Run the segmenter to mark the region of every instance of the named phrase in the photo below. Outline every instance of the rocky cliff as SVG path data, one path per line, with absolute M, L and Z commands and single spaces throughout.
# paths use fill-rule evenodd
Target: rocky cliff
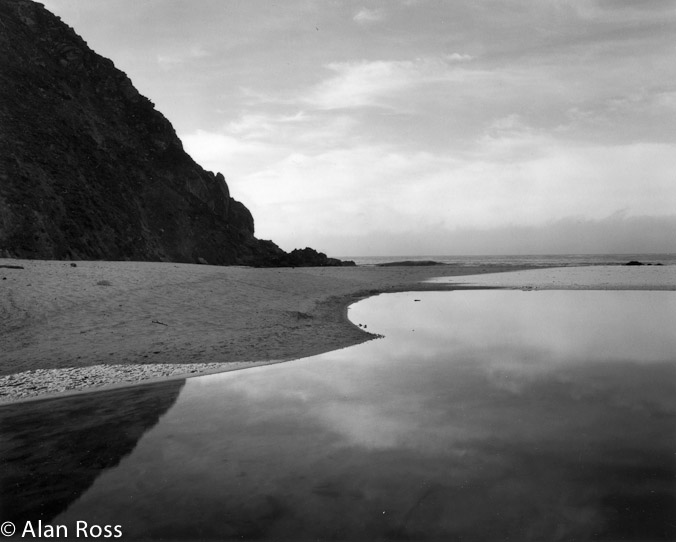
M 27 0 L 0 0 L 0 256 L 25 258 L 64 259 L 150 260 L 220 264 L 289 265 L 290 257 L 272 242 L 255 239 L 253 218 L 246 207 L 231 197 L 223 175 L 205 171 L 187 155 L 170 122 L 134 87 L 128 77 L 109 60 L 93 52 L 73 30 L 38 3 Z M 324 257 L 323 265 L 341 263 Z

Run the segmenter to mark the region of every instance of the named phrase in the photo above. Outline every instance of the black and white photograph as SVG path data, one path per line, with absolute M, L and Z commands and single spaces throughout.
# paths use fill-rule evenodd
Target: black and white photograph
M 676 541 L 676 0 L 0 0 L 0 540 L 271 541 L 639 542 Z

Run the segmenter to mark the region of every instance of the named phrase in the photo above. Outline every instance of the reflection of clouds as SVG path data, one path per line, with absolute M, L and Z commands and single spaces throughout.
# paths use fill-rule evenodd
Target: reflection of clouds
M 343 435 L 350 445 L 357 445 L 369 449 L 395 448 L 401 444 L 402 438 L 416 428 L 409 420 L 382 410 L 376 405 L 333 402 L 328 405 L 321 407 L 315 414 L 329 429 Z
M 458 291 L 446 293 L 408 293 L 383 295 L 357 303 L 351 307 L 351 318 L 386 336 L 384 340 L 363 346 L 362 355 L 377 365 L 384 364 L 390 369 L 381 375 L 394 396 L 417 397 L 418 413 L 410 415 L 410 424 L 403 423 L 409 417 L 395 408 L 370 412 L 369 425 L 387 428 L 380 442 L 393 444 L 396 427 L 400 446 L 427 438 L 428 434 L 453 435 L 462 439 L 484 437 L 506 412 L 513 412 L 515 417 L 495 431 L 511 438 L 538 438 L 538 431 L 551 434 L 571 430 L 566 419 L 554 419 L 574 413 L 593 425 L 612 408 L 674 413 L 673 401 L 666 400 L 673 385 L 674 367 L 660 360 L 670 360 L 676 350 L 676 338 L 663 323 L 673 321 L 676 294 L 661 292 L 571 292 Z M 472 421 L 463 427 L 463 414 L 470 410 Z M 535 410 L 524 409 L 520 401 L 529 400 Z M 650 390 L 657 390 L 654 397 L 645 394 Z
M 385 334 L 394 352 L 419 353 L 425 357 L 443 354 L 452 356 L 464 352 L 482 352 L 486 349 L 536 351 L 543 353 L 537 361 L 543 364 L 577 361 L 599 361 L 609 359 L 631 359 L 641 362 L 671 359 L 676 348 L 676 334 L 662 324 L 676 320 L 676 292 L 596 291 L 544 291 L 532 292 L 484 290 L 383 295 L 360 302 L 351 307 L 350 317 L 354 321 L 365 322 L 376 332 Z M 420 303 L 413 303 L 413 297 L 421 299 Z

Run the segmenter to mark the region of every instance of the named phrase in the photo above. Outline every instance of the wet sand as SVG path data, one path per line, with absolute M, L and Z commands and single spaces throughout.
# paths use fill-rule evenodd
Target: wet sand
M 523 267 L 495 266 L 468 267 L 440 265 L 425 267 L 421 266 L 263 269 L 149 262 L 74 262 L 0 259 L 0 403 L 96 388 L 227 371 L 314 355 L 368 341 L 375 336 L 347 320 L 347 305 L 380 292 L 454 289 L 454 285 L 421 282 L 434 277 L 471 275 L 516 270 Z

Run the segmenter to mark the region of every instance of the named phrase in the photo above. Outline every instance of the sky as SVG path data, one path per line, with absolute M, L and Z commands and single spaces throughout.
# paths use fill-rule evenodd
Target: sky
M 111 59 L 171 122 L 189 154 L 206 169 L 225 175 L 232 196 L 253 212 L 257 238 L 271 239 L 285 250 L 309 246 L 333 256 L 676 252 L 676 0 L 389 0 L 385 1 L 291 0 L 40 0 L 78 32 L 96 52 Z

